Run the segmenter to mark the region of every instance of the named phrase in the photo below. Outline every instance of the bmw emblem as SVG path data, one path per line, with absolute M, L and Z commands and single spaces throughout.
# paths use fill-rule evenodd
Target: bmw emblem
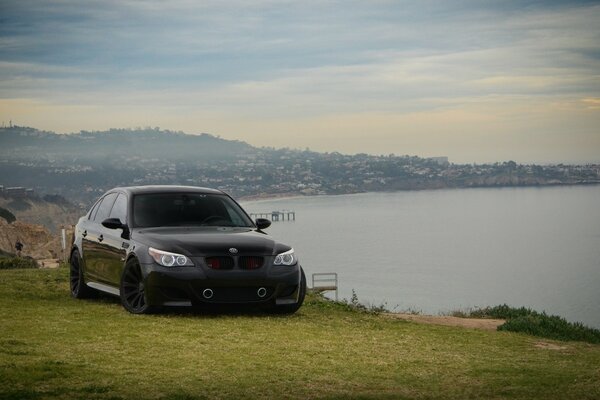
M 233 248 L 229 248 L 229 252 L 232 254 L 236 254 L 238 253 L 238 249 L 231 247 Z

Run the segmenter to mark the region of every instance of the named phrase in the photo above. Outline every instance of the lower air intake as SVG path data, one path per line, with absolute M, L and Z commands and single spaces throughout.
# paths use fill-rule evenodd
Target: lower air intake
M 262 267 L 264 262 L 264 258 L 263 257 L 255 256 L 243 256 L 239 258 L 239 264 L 240 268 L 250 270 L 257 269 Z

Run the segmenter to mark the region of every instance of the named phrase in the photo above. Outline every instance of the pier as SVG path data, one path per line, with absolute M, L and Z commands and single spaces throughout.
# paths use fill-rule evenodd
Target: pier
M 273 222 L 282 221 L 295 221 L 296 217 L 295 211 L 287 210 L 283 210 L 281 211 L 262 212 L 256 213 L 249 213 L 249 216 L 253 219 L 260 218 L 264 218 L 269 219 Z

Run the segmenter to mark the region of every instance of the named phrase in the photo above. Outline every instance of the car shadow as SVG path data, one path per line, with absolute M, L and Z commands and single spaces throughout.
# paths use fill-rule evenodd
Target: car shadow
M 271 312 L 263 306 L 243 304 L 203 304 L 184 307 L 171 306 L 169 307 L 161 307 L 149 315 L 180 317 L 217 317 L 221 316 L 260 317 L 286 317 L 286 315 L 278 314 Z M 118 297 L 99 291 L 94 293 L 91 297 L 81 301 L 103 304 L 113 304 L 117 307 L 122 308 L 120 299 Z

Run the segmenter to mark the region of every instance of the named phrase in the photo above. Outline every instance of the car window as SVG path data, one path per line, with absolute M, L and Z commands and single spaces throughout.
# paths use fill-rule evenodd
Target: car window
M 234 225 L 237 226 L 245 226 L 245 222 L 242 218 L 242 216 L 237 209 L 235 209 L 229 204 L 225 203 L 224 205 L 229 217 Z
M 97 211 L 98 206 L 101 202 L 102 199 L 96 201 L 90 210 L 88 214 L 88 220 L 93 220 L 94 216 Z
M 133 226 L 138 227 L 183 226 L 199 225 L 216 226 L 228 226 L 251 227 L 252 223 L 236 203 L 227 196 L 221 195 L 190 193 L 158 193 L 154 194 L 140 194 L 135 196 L 133 200 Z
M 127 197 L 123 194 L 119 194 L 115 201 L 109 216 L 109 218 L 117 218 L 123 223 L 127 223 Z
M 96 215 L 94 217 L 94 222 L 100 223 L 105 220 L 108 216 L 116 197 L 117 197 L 117 193 L 110 193 L 103 198 L 101 203 L 97 207 Z

